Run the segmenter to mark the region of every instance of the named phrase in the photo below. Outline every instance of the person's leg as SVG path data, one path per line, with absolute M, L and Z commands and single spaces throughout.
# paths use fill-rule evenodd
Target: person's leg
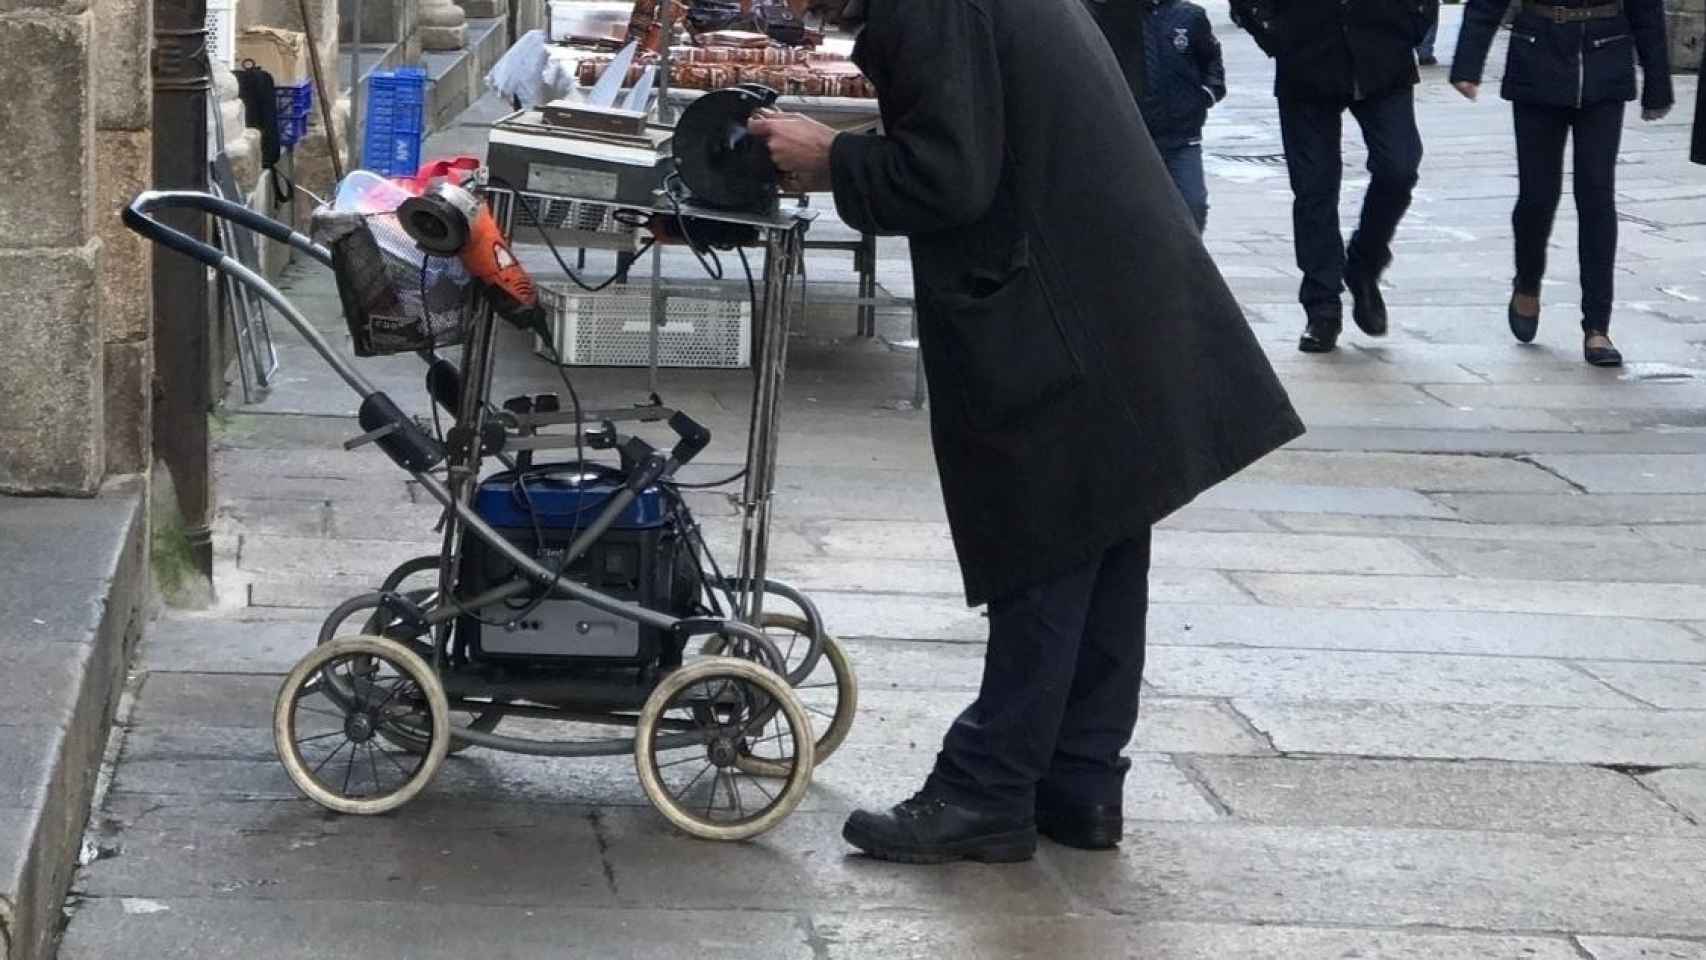
M 1341 108 L 1336 105 L 1283 101 L 1279 105 L 1283 146 L 1294 199 L 1293 213 L 1296 262 L 1303 275 L 1299 299 L 1310 319 L 1320 318 L 1336 323 L 1342 312 L 1340 300 L 1345 253 L 1339 222 L 1338 204 L 1342 174 L 1341 132 L 1342 128 Z
M 1403 216 L 1410 206 L 1423 155 L 1423 145 L 1415 118 L 1413 89 L 1406 89 L 1377 99 L 1357 102 L 1350 108 L 1360 126 L 1368 153 L 1367 168 L 1370 178 L 1358 226 L 1347 248 L 1347 258 L 1359 264 L 1377 279 L 1391 259 L 1390 245 Z
M 965 807 L 1031 819 L 1035 785 L 1047 770 L 1054 753 L 1102 563 L 1098 560 L 1050 581 L 993 601 L 988 608 L 989 634 L 979 697 L 956 718 L 946 735 L 926 790 Z
M 1432 65 L 1436 63 L 1435 48 L 1439 23 L 1439 8 L 1436 4 L 1434 8 L 1434 14 L 1427 31 L 1421 43 L 1416 50 L 1419 61 L 1424 65 Z
M 1578 214 L 1582 321 L 1584 331 L 1607 333 L 1611 319 L 1618 226 L 1615 198 L 1615 164 L 1621 140 L 1624 106 L 1619 100 L 1577 110 L 1573 120 L 1574 158 L 1573 190 Z
M 1546 267 L 1548 243 L 1561 193 L 1565 145 L 1569 130 L 1568 108 L 1513 103 L 1513 120 L 1518 163 L 1519 195 L 1512 214 L 1515 266 L 1514 291 L 1518 298 L 1518 313 L 1538 314 L 1538 299 Z
M 1201 144 L 1190 144 L 1166 149 L 1163 154 L 1170 176 L 1196 221 L 1200 233 L 1205 230 L 1208 210 L 1208 199 Z
M 1147 531 L 1107 553 L 1090 601 L 1089 612 L 1053 754 L 1046 775 L 1037 787 L 1039 808 L 1046 797 L 1052 802 L 1076 806 L 1120 807 L 1125 775 L 1131 764 L 1123 755 L 1136 722 L 1144 662 L 1151 534 Z

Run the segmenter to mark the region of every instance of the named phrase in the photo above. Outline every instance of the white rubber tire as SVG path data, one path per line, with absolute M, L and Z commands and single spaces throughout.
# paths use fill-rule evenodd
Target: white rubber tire
M 854 723 L 858 701 L 858 685 L 850 660 L 843 646 L 831 636 L 822 637 L 822 656 L 830 667 L 836 683 L 837 697 L 836 707 L 828 725 L 814 743 L 814 768 L 822 766 L 846 739 Z M 737 764 L 744 772 L 757 776 L 782 777 L 787 775 L 788 767 L 773 761 L 745 755 Z M 802 636 L 809 636 L 810 626 L 806 619 L 783 614 L 765 613 L 762 618 L 763 628 L 791 630 Z
M 741 841 L 760 835 L 780 823 L 800 804 L 809 788 L 813 766 L 813 736 L 809 717 L 785 680 L 764 666 L 739 658 L 717 657 L 700 660 L 669 674 L 653 691 L 641 711 L 635 737 L 635 763 L 641 785 L 656 809 L 677 828 L 696 838 L 718 841 Z M 752 819 L 732 824 L 719 824 L 699 817 L 679 804 L 659 778 L 652 741 L 663 711 L 674 696 L 687 687 L 719 677 L 734 677 L 755 684 L 775 701 L 798 746 L 796 759 L 774 803 Z
M 398 642 L 375 636 L 347 636 L 316 647 L 288 673 L 275 702 L 273 730 L 278 755 L 293 783 L 305 796 L 327 809 L 350 815 L 379 815 L 393 810 L 412 800 L 434 776 L 444 760 L 451 742 L 448 701 L 438 676 L 424 660 Z M 295 747 L 293 709 L 299 690 L 331 660 L 354 654 L 364 654 L 390 662 L 422 689 L 431 715 L 432 743 L 417 773 L 402 787 L 386 796 L 369 799 L 351 799 L 334 793 L 319 782 Z

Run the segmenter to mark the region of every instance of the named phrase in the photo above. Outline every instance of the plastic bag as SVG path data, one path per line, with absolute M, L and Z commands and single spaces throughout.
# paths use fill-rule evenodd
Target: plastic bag
M 523 34 L 485 76 L 486 85 L 508 99 L 519 100 L 523 107 L 531 107 L 543 102 L 544 72 L 548 57 L 545 32 L 536 29 Z

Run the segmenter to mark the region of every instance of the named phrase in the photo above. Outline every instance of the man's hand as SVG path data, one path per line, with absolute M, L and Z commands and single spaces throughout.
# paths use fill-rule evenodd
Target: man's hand
M 1641 115 L 1643 120 L 1649 122 L 1653 122 L 1664 119 L 1669 113 L 1671 108 L 1669 106 L 1660 108 L 1647 108 L 1643 109 Z
M 1461 95 L 1471 101 L 1475 101 L 1478 99 L 1479 85 L 1478 83 L 1467 81 L 1456 81 L 1452 85 Z
M 837 135 L 833 129 L 803 115 L 766 110 L 755 116 L 749 123 L 749 130 L 767 145 L 774 163 L 783 174 L 783 186 L 791 192 L 821 192 L 831 189 L 830 168 L 831 147 Z

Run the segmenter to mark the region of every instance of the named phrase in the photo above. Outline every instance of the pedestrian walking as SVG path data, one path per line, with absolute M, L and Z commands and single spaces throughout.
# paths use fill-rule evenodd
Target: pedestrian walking
M 1615 169 L 1626 103 L 1637 98 L 1636 63 L 1641 67 L 1640 113 L 1646 122 L 1664 118 L 1674 102 L 1666 44 L 1665 11 L 1661 0 L 1558 0 L 1546 3 L 1526 2 L 1513 23 L 1501 93 L 1512 104 L 1520 191 L 1512 216 L 1516 274 L 1507 313 L 1510 330 L 1521 343 L 1531 342 L 1537 334 L 1547 247 L 1562 189 L 1566 140 L 1573 140 L 1573 190 L 1577 211 L 1584 359 L 1595 366 L 1620 366 L 1623 356 L 1609 338 L 1618 225 L 1615 201 Z M 1468 0 L 1450 79 L 1465 98 L 1477 99 L 1484 66 L 1502 10 L 1502 0 Z
M 1706 57 L 1703 58 L 1699 73 L 1695 114 L 1692 131 L 1691 161 L 1697 164 L 1706 164 Z
M 1201 231 L 1205 229 L 1209 205 L 1203 163 L 1202 132 L 1209 110 L 1226 96 L 1225 72 L 1219 43 L 1204 8 L 1186 0 L 1089 0 L 1091 11 L 1114 50 L 1150 134 L 1174 182 Z
M 1439 6 L 1436 2 L 1430 9 L 1430 14 L 1425 32 L 1421 41 L 1415 49 L 1418 64 L 1423 67 L 1438 66 L 1438 60 L 1435 52 L 1439 22 Z
M 1437 0 L 1363 0 L 1354 3 L 1320 0 L 1233 0 L 1232 17 L 1276 63 L 1275 91 L 1293 197 L 1294 243 L 1302 280 L 1299 297 L 1307 322 L 1298 347 L 1309 354 L 1333 351 L 1342 328 L 1342 292 L 1348 287 L 1353 300 L 1353 321 L 1368 336 L 1385 336 L 1389 315 L 1378 283 L 1391 258 L 1390 246 L 1417 184 L 1424 146 L 1415 121 L 1414 86 L 1420 80 L 1414 52 L 1436 14 Z M 1338 214 L 1342 171 L 1342 117 L 1348 110 L 1359 124 L 1368 153 L 1369 182 L 1358 223 L 1348 245 L 1343 241 Z
M 918 794 L 886 811 L 856 811 L 845 824 L 844 838 L 873 857 L 910 862 L 1027 860 L 1041 833 L 1070 846 L 1104 850 L 1120 842 L 1126 747 L 1135 723 L 1143 664 L 1151 524 L 1300 433 L 1303 427 L 1191 221 L 1135 109 L 1108 109 L 1129 92 L 1116 58 L 1084 6 L 1055 0 L 790 0 L 798 8 L 860 31 L 853 57 L 877 89 L 883 133 L 841 134 L 804 116 L 776 114 L 751 124 L 791 183 L 833 191 L 837 212 L 855 231 L 910 237 L 923 356 L 931 388 L 931 429 L 946 509 L 969 603 L 988 604 L 989 637 L 980 692 L 947 732 L 932 773 Z

